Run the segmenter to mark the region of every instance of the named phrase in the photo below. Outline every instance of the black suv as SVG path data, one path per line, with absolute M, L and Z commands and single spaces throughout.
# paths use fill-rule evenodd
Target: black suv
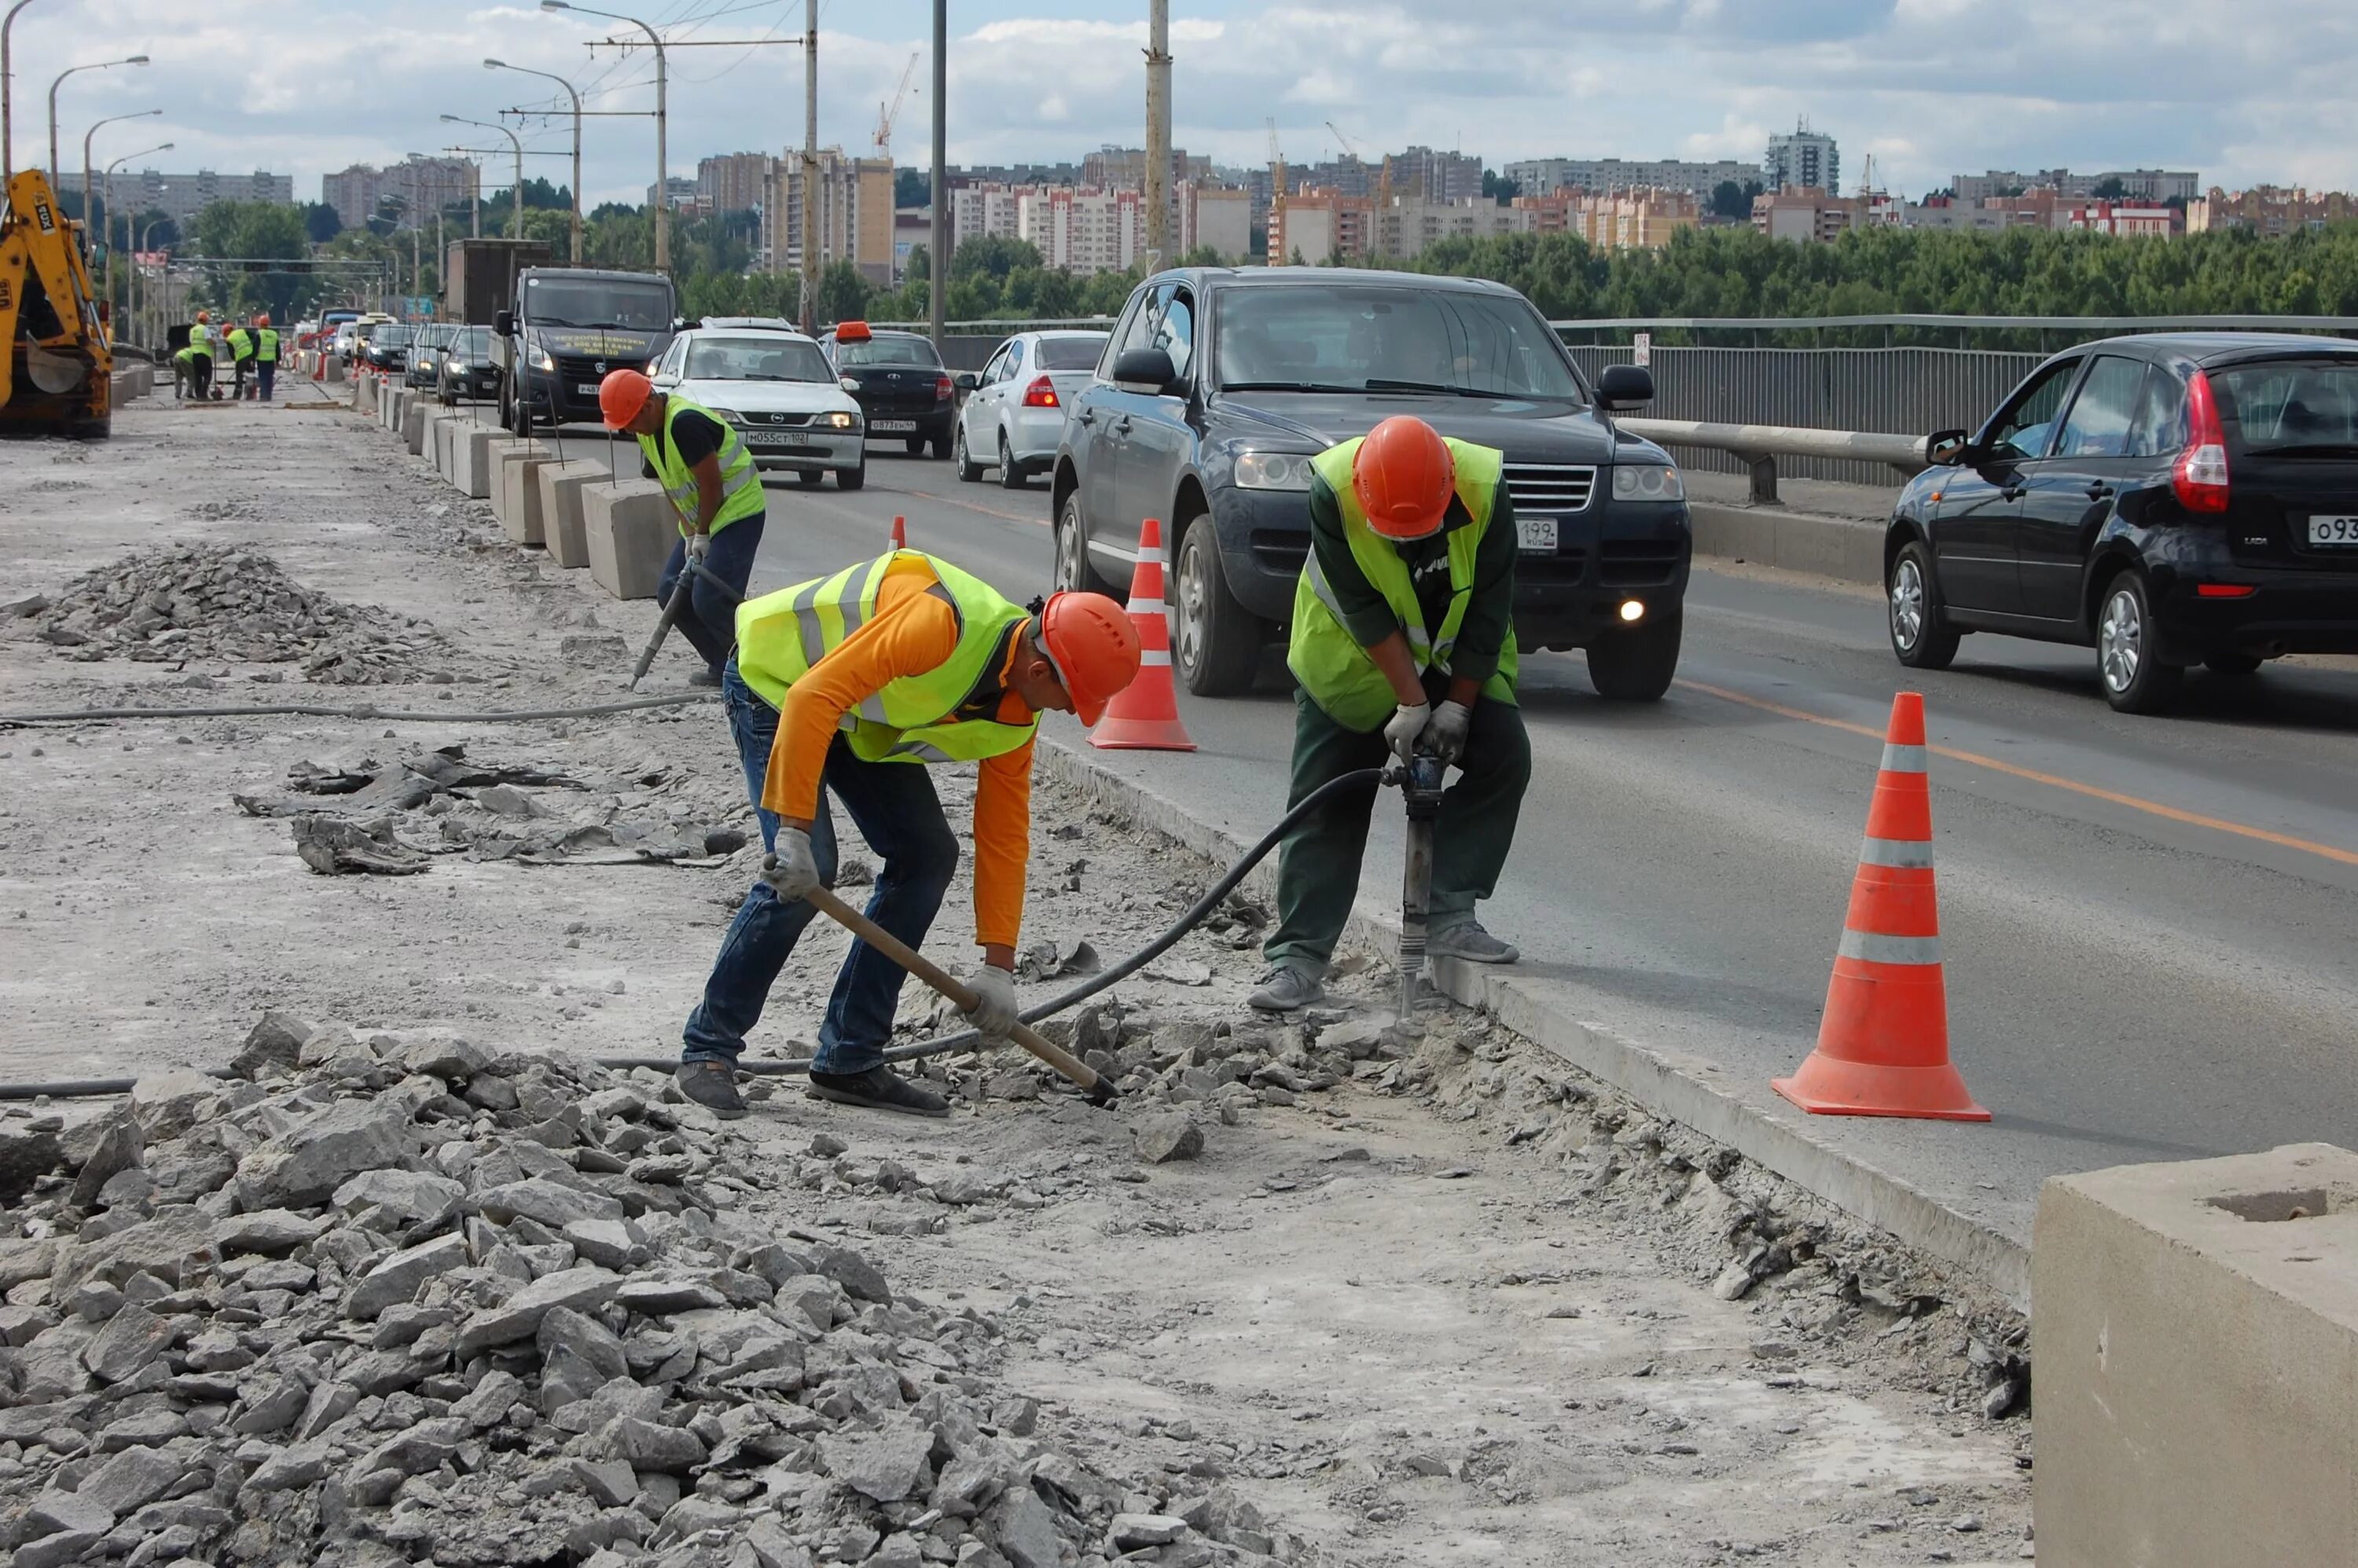
M 864 322 L 848 321 L 821 335 L 820 346 L 839 376 L 839 384 L 860 406 L 870 439 L 902 439 L 909 455 L 920 455 L 929 443 L 935 460 L 949 456 L 956 409 L 953 381 L 931 340 L 920 334 L 896 330 L 871 330 Z
M 1606 697 L 1652 701 L 1667 688 L 1676 666 L 1693 539 L 1679 474 L 1661 449 L 1618 430 L 1606 411 L 1651 399 L 1649 372 L 1617 365 L 1592 390 L 1534 307 L 1509 287 L 1485 281 L 1346 268 L 1180 269 L 1150 277 L 1132 293 L 1090 383 L 1073 398 L 1052 481 L 1056 584 L 1124 593 L 1145 517 L 1163 519 L 1174 562 L 1174 664 L 1192 693 L 1218 696 L 1249 690 L 1265 648 L 1282 636 L 1309 546 L 1309 459 L 1397 414 L 1419 416 L 1444 435 L 1501 449 L 1521 540 L 1513 618 L 1521 648 L 1586 649 L 1593 684 Z
M 2115 708 L 2148 713 L 2167 705 L 2191 664 L 2238 677 L 2287 653 L 2358 654 L 2358 342 L 2282 334 L 2187 333 L 2125 337 L 2082 345 L 2050 358 L 2022 383 L 1977 434 L 1946 430 L 1930 438 L 1935 465 L 1909 482 L 1894 510 L 1885 550 L 1889 634 L 1899 661 L 1916 668 L 1947 667 L 1964 633 L 1986 631 L 2095 647 L 2100 685 Z

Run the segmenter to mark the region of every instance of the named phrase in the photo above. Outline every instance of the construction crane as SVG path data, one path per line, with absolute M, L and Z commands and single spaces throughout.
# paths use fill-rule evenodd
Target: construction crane
M 894 94 L 889 104 L 880 103 L 880 116 L 874 137 L 878 157 L 890 167 L 892 128 L 910 91 L 915 70 L 922 57 L 921 51 L 913 51 Z
M 1287 265 L 1284 248 L 1286 243 L 1285 222 L 1287 174 L 1275 122 L 1273 116 L 1267 119 L 1271 181 L 1271 232 L 1274 243 L 1268 247 L 1267 265 L 1277 267 Z

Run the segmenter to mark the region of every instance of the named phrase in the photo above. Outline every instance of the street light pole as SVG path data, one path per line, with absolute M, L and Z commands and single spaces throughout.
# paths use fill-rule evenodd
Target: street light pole
M 444 122 L 460 124 L 498 131 L 509 138 L 514 149 L 514 177 L 513 188 L 513 238 L 522 240 L 524 210 L 522 150 L 520 139 L 515 133 L 503 125 L 478 121 L 445 114 L 438 116 Z
M 572 103 L 572 167 L 570 229 L 571 260 L 578 266 L 583 259 L 582 180 L 581 165 L 583 111 L 579 93 L 568 80 L 556 74 L 512 65 L 496 59 L 485 59 L 486 69 L 504 69 L 553 81 L 565 88 Z
M 107 227 L 103 285 L 103 292 L 112 308 L 114 297 L 114 248 L 112 243 L 112 226 L 115 214 L 112 182 L 114 169 L 132 157 L 141 157 L 173 149 L 175 144 L 167 142 L 146 151 L 119 157 L 106 167 L 104 173 L 107 194 L 105 208 Z M 85 150 L 85 210 L 88 203 L 87 190 L 89 183 L 88 141 L 86 136 Z M 125 217 L 126 243 L 130 240 L 130 221 Z M 148 113 L 161 114 L 160 110 Z
M 86 233 L 90 226 L 92 202 L 92 142 L 96 130 L 107 124 L 134 118 L 157 116 L 163 113 L 159 108 L 101 119 L 86 131 L 82 151 L 81 216 Z M 106 204 L 108 229 L 101 238 L 107 241 L 111 262 L 111 232 L 113 211 L 110 185 L 108 200 Z
M 1150 0 L 1150 43 L 1147 54 L 1144 200 L 1147 208 L 1145 271 L 1151 275 L 1170 264 L 1171 152 L 1171 58 L 1168 46 L 1169 0 Z
M 5 187 L 13 180 L 13 102 L 10 63 L 10 30 L 16 16 L 33 0 L 15 0 L 4 16 L 0 16 L 0 201 L 5 201 Z
M 67 78 L 81 71 L 107 69 L 120 65 L 146 66 L 150 58 L 143 54 L 126 58 L 67 68 L 53 80 L 48 94 L 49 120 L 49 177 L 54 190 L 60 183 L 57 99 L 59 88 Z M 83 198 L 86 211 L 89 194 L 85 189 Z
M 657 178 L 654 189 L 654 231 L 656 270 L 668 272 L 670 265 L 670 205 L 668 197 L 667 145 L 667 62 L 663 39 L 652 26 L 637 18 L 568 4 L 568 0 L 542 0 L 543 11 L 564 11 L 624 23 L 643 30 L 654 48 L 656 64 L 656 105 Z
M 806 335 L 815 334 L 820 254 L 818 187 L 817 91 L 817 0 L 806 0 L 806 133 L 803 157 L 803 233 L 799 325 Z M 852 189 L 859 189 L 856 168 L 852 178 Z M 847 214 L 848 241 L 850 219 Z M 857 245 L 848 245 L 855 254 Z
M 947 0 L 933 0 L 933 27 L 931 161 L 932 199 L 930 232 L 929 299 L 929 333 L 938 353 L 944 342 L 951 227 L 949 221 L 950 196 L 946 174 Z

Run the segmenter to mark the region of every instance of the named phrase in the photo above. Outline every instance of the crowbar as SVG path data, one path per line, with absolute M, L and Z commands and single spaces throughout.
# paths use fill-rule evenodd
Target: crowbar
M 889 957 L 951 1001 L 962 1012 L 971 1012 L 979 999 L 973 990 L 838 898 L 830 889 L 821 886 L 805 895 L 810 903 L 871 946 Z M 1010 1038 L 1084 1091 L 1093 1105 L 1109 1106 L 1118 1098 L 1112 1085 L 1103 1076 L 1019 1021 L 1010 1032 Z
M 657 626 L 636 663 L 627 689 L 633 689 L 648 671 L 670 631 L 690 602 L 692 587 L 691 575 L 700 576 L 733 601 L 741 601 L 741 596 L 698 561 L 690 557 L 677 579 L 671 598 L 665 607 Z

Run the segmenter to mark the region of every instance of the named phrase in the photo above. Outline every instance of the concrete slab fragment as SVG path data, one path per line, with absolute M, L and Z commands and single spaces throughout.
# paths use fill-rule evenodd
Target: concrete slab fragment
M 590 461 L 545 462 L 535 476 L 539 491 L 545 542 L 552 560 L 564 568 L 585 568 L 590 565 L 581 497 L 584 487 L 611 478 L 604 467 Z
M 618 600 L 654 598 L 665 558 L 677 536 L 676 514 L 662 487 L 651 480 L 590 485 L 581 492 L 584 528 L 592 580 Z

